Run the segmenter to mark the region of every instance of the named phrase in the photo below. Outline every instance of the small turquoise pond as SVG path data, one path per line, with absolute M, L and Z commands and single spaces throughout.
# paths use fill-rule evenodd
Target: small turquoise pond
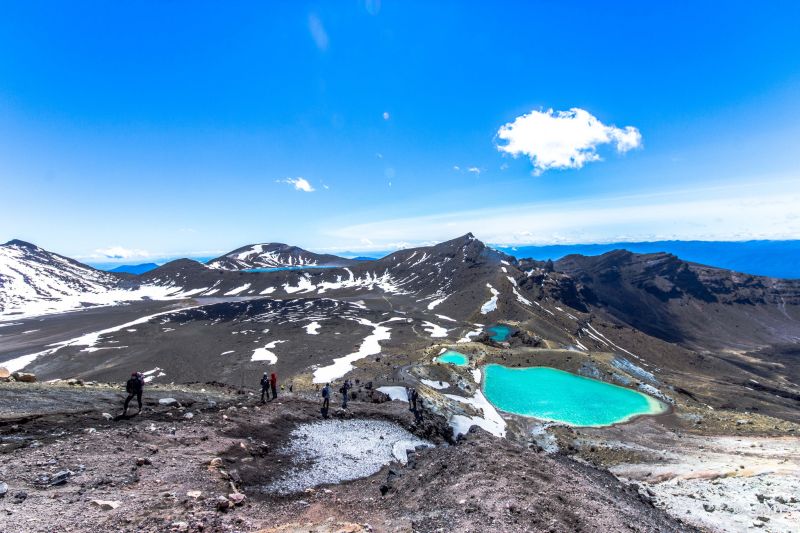
M 491 335 L 491 340 L 498 342 L 502 342 L 508 339 L 511 334 L 513 330 L 508 326 L 500 324 L 491 326 L 486 329 Z
M 461 353 L 451 350 L 447 350 L 436 358 L 437 362 L 452 364 L 458 366 L 468 366 L 468 360 L 467 356 Z
M 304 265 L 306 266 L 288 266 L 280 267 L 258 268 L 246 269 L 242 272 L 266 272 L 289 271 L 298 270 L 317 269 L 334 268 L 338 268 L 335 266 Z
M 663 413 L 667 409 L 665 404 L 649 396 L 633 390 L 591 379 L 549 367 L 513 368 L 492 364 L 486 366 L 483 390 L 488 400 L 499 409 L 511 413 L 564 423 L 575 426 L 603 426 L 623 422 L 638 415 Z

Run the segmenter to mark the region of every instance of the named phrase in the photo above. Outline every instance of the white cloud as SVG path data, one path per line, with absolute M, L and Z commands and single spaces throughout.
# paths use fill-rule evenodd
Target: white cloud
M 319 50 L 326 51 L 329 45 L 329 38 L 325 29 L 317 15 L 313 13 L 309 15 L 309 21 L 308 23 L 311 36 Z
M 568 111 L 555 111 L 551 109 L 544 111 L 532 111 L 499 128 L 497 138 L 505 143 L 498 143 L 497 150 L 516 156 L 523 155 L 529 157 L 534 167 L 535 175 L 550 169 L 582 168 L 586 163 L 601 160 L 596 147 L 605 144 L 614 145 L 619 153 L 623 153 L 641 146 L 642 137 L 638 129 L 629 125 L 624 128 L 604 124 L 588 112 L 579 108 L 573 108 Z
M 382 116 L 384 120 L 388 121 L 391 117 L 389 112 L 383 112 Z
M 339 228 L 328 233 L 347 243 L 369 238 L 378 249 L 387 249 L 399 241 L 416 245 L 427 239 L 445 240 L 472 231 L 485 242 L 510 244 L 596 243 L 671 240 L 715 240 L 730 241 L 760 239 L 800 239 L 800 221 L 796 206 L 800 204 L 800 181 L 792 184 L 756 182 L 748 184 L 682 190 L 639 195 L 591 198 L 570 202 L 519 204 L 493 208 L 448 212 L 400 219 L 382 220 Z
M 136 249 L 128 249 L 118 245 L 95 250 L 95 257 L 100 257 L 108 259 L 118 259 L 141 258 L 145 258 L 150 257 L 150 253 L 148 251 Z
M 469 167 L 467 171 L 471 173 L 478 174 L 478 176 L 481 172 L 481 170 L 477 167 Z
M 459 171 L 461 170 L 459 166 L 458 165 L 454 165 L 452 170 Z
M 293 185 L 295 189 L 305 192 L 314 192 L 315 190 L 308 180 L 302 177 L 298 177 L 296 178 L 286 178 L 282 180 L 278 180 L 279 182 L 286 183 Z

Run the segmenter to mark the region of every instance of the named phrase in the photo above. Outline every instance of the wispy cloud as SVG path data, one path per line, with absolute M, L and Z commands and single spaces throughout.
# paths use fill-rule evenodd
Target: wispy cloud
M 800 237 L 800 219 L 796 213 L 800 200 L 800 184 L 764 186 L 763 182 L 743 185 L 667 192 L 645 195 L 617 197 L 601 197 L 569 202 L 508 205 L 502 208 L 461 211 L 391 220 L 381 220 L 340 228 L 329 233 L 342 241 L 355 243 L 367 238 L 377 246 L 388 248 L 391 242 L 420 243 L 428 239 L 445 240 L 471 231 L 486 242 L 505 244 L 597 243 L 666 240 L 714 240 L 795 239 Z
M 309 15 L 308 23 L 309 31 L 314 42 L 319 50 L 324 52 L 328 49 L 329 43 L 329 37 L 320 19 L 316 14 L 313 13 Z
M 133 249 L 129 249 L 118 245 L 105 248 L 97 249 L 92 256 L 98 258 L 113 259 L 148 258 L 152 255 L 147 250 Z
M 609 144 L 615 146 L 618 152 L 623 153 L 641 146 L 642 138 L 638 129 L 631 126 L 621 128 L 611 125 L 606 125 L 585 110 L 578 108 L 573 108 L 568 111 L 555 111 L 551 109 L 544 111 L 532 111 L 500 127 L 497 133 L 497 150 L 516 157 L 522 155 L 529 157 L 534 167 L 534 174 L 539 174 L 550 169 L 582 168 L 586 163 L 602 160 L 597 151 L 598 145 Z
M 472 173 L 478 175 L 480 175 L 481 171 L 481 169 L 477 167 L 471 167 L 466 170 L 470 173 Z
M 282 180 L 276 180 L 280 183 L 286 183 L 291 185 L 297 190 L 305 192 L 314 192 L 315 188 L 311 185 L 309 181 L 302 177 L 295 178 L 286 178 Z

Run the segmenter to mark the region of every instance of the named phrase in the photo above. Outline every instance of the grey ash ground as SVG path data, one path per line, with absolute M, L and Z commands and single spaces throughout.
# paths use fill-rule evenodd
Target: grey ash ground
M 441 445 L 411 453 L 407 465 L 392 464 L 367 477 L 347 483 L 316 486 L 310 477 L 307 489 L 284 497 L 261 490 L 264 480 L 299 474 L 284 454 L 291 431 L 306 424 L 318 424 L 318 403 L 293 395 L 264 406 L 230 388 L 202 387 L 159 388 L 152 392 L 145 414 L 125 420 L 107 420 L 100 413 L 118 408 L 118 392 L 102 387 L 16 385 L 6 391 L 19 400 L 34 394 L 50 402 L 15 419 L 3 412 L 1 474 L 11 490 L 0 502 L 0 522 L 6 532 L 104 529 L 119 531 L 242 531 L 271 530 L 324 531 L 332 522 L 351 525 L 343 531 L 555 531 L 578 530 L 687 531 L 691 529 L 654 508 L 633 486 L 622 484 L 611 475 L 560 456 L 550 456 L 527 446 L 498 440 L 478 430 L 453 447 L 428 426 L 414 426 L 413 417 L 400 402 L 354 403 L 344 422 L 359 421 L 380 432 L 381 426 L 419 433 Z M 218 498 L 236 492 L 247 496 L 243 503 L 225 512 L 218 511 Z M 365 437 L 360 431 L 337 434 L 341 447 Z M 175 397 L 179 402 L 173 406 L 159 406 L 157 397 Z M 105 510 L 92 503 L 96 500 L 119 503 L 117 508 Z M 19 447 L 5 446 L 12 434 L 25 442 Z M 52 483 L 58 472 L 68 472 L 63 483 Z

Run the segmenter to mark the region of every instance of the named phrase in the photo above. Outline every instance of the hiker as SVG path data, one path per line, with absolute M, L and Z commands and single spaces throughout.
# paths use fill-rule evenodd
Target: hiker
M 412 391 L 413 389 L 409 387 L 406 387 L 406 391 L 409 408 L 409 410 L 412 410 L 412 395 L 413 395 Z
M 342 408 L 346 410 L 348 401 L 349 391 L 352 385 L 348 380 L 345 380 L 340 390 L 343 397 L 342 404 Z
M 322 393 L 323 403 L 322 408 L 323 416 L 327 417 L 327 413 L 329 408 L 330 398 L 330 384 L 326 383 L 325 387 L 322 389 Z
M 266 396 L 266 400 L 270 400 L 270 395 L 269 391 L 270 387 L 270 380 L 267 372 L 264 372 L 260 382 L 261 388 L 261 404 L 265 403 L 265 394 Z
M 411 392 L 412 409 L 416 414 L 417 410 L 418 394 L 416 389 L 412 387 Z
M 141 413 L 142 407 L 142 398 L 144 383 L 145 383 L 143 374 L 140 372 L 133 372 L 130 378 L 126 383 L 126 392 L 129 394 L 125 400 L 122 416 L 127 415 L 129 404 L 132 398 L 136 395 L 138 406 L 137 414 Z
M 273 398 L 273 399 L 277 399 L 278 394 L 277 390 L 277 374 L 273 372 L 270 377 L 270 382 Z

